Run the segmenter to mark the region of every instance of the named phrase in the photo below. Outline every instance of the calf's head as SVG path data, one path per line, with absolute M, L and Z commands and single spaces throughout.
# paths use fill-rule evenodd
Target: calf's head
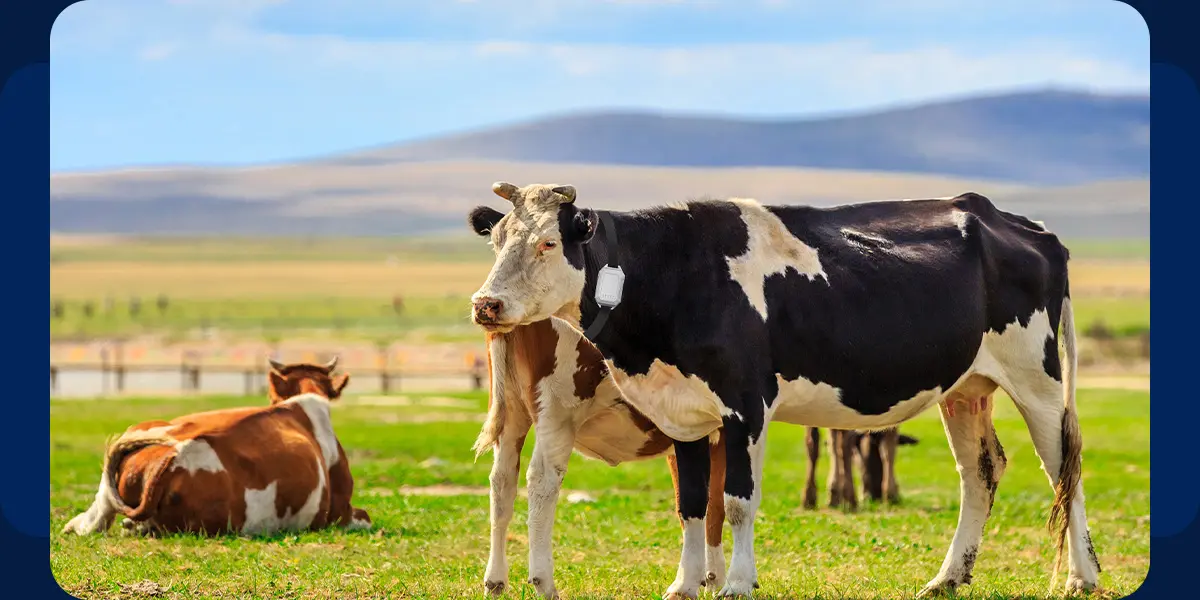
M 317 365 L 302 363 L 284 364 L 272 359 L 268 359 L 272 369 L 268 375 L 270 402 L 275 404 L 304 393 L 315 393 L 331 400 L 338 398 L 350 380 L 349 374 L 344 373 L 334 377 L 332 373 L 339 359 L 335 357 L 326 365 Z
M 493 184 L 493 192 L 512 203 L 514 208 L 506 214 L 485 206 L 476 207 L 469 213 L 469 224 L 479 236 L 488 236 L 497 258 L 481 288 L 472 297 L 471 320 L 490 332 L 507 332 L 516 326 L 546 319 L 568 306 L 577 305 L 585 285 L 584 247 L 592 238 L 596 228 L 596 213 L 574 207 L 575 188 L 568 185 L 533 184 L 520 188 L 506 181 Z

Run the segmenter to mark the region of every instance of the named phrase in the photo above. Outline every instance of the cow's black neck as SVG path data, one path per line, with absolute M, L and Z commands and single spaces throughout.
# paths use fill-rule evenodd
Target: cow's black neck
M 647 214 L 632 212 L 610 212 L 611 222 L 616 229 L 617 260 L 610 261 L 610 249 L 603 230 L 599 230 L 590 242 L 584 245 L 585 285 L 581 299 L 581 324 L 586 330 L 598 316 L 601 307 L 595 302 L 595 289 L 598 271 L 607 264 L 619 264 L 626 275 L 621 303 L 613 309 L 604 327 L 593 340 L 604 355 L 623 367 L 631 362 L 639 364 L 661 355 L 667 349 L 644 343 L 647 328 L 661 328 L 662 319 L 653 319 L 653 315 L 664 315 L 663 299 L 675 297 L 672 278 L 662 276 L 665 269 L 669 269 L 674 253 L 663 247 L 662 223 Z M 659 226 L 657 232 L 651 225 Z

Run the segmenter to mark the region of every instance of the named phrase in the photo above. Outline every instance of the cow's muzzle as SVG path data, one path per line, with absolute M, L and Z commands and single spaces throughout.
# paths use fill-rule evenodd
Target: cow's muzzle
M 472 316 L 475 323 L 481 325 L 497 325 L 503 308 L 503 302 L 498 299 L 487 297 L 482 297 L 473 301 L 473 307 Z

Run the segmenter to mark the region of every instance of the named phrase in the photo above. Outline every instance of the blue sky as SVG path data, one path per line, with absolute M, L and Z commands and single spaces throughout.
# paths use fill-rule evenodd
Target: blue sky
M 170 164 L 255 164 L 323 155 L 566 112 L 613 108 L 768 117 L 838 113 L 990 91 L 1050 86 L 1124 92 L 1149 91 L 1149 37 L 1143 21 L 1132 8 L 1113 0 L 406 0 L 86 0 L 67 9 L 55 23 L 51 38 L 51 168 L 55 171 Z

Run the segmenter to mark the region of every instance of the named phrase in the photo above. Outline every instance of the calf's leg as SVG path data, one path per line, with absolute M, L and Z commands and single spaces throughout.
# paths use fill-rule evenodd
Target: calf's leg
M 570 455 L 574 445 L 575 431 L 572 423 L 566 419 L 559 420 L 543 413 L 535 426 L 535 446 L 526 475 L 528 491 L 529 511 L 529 581 L 543 598 L 558 598 L 553 579 L 552 535 L 557 503 Z
M 484 579 L 486 593 L 497 595 L 503 593 L 508 583 L 509 571 L 506 553 L 506 543 L 508 528 L 514 513 L 515 501 L 519 480 L 520 456 L 530 424 L 518 424 L 509 422 L 503 430 L 493 449 L 494 463 L 489 477 L 490 489 L 490 541 L 489 558 Z

